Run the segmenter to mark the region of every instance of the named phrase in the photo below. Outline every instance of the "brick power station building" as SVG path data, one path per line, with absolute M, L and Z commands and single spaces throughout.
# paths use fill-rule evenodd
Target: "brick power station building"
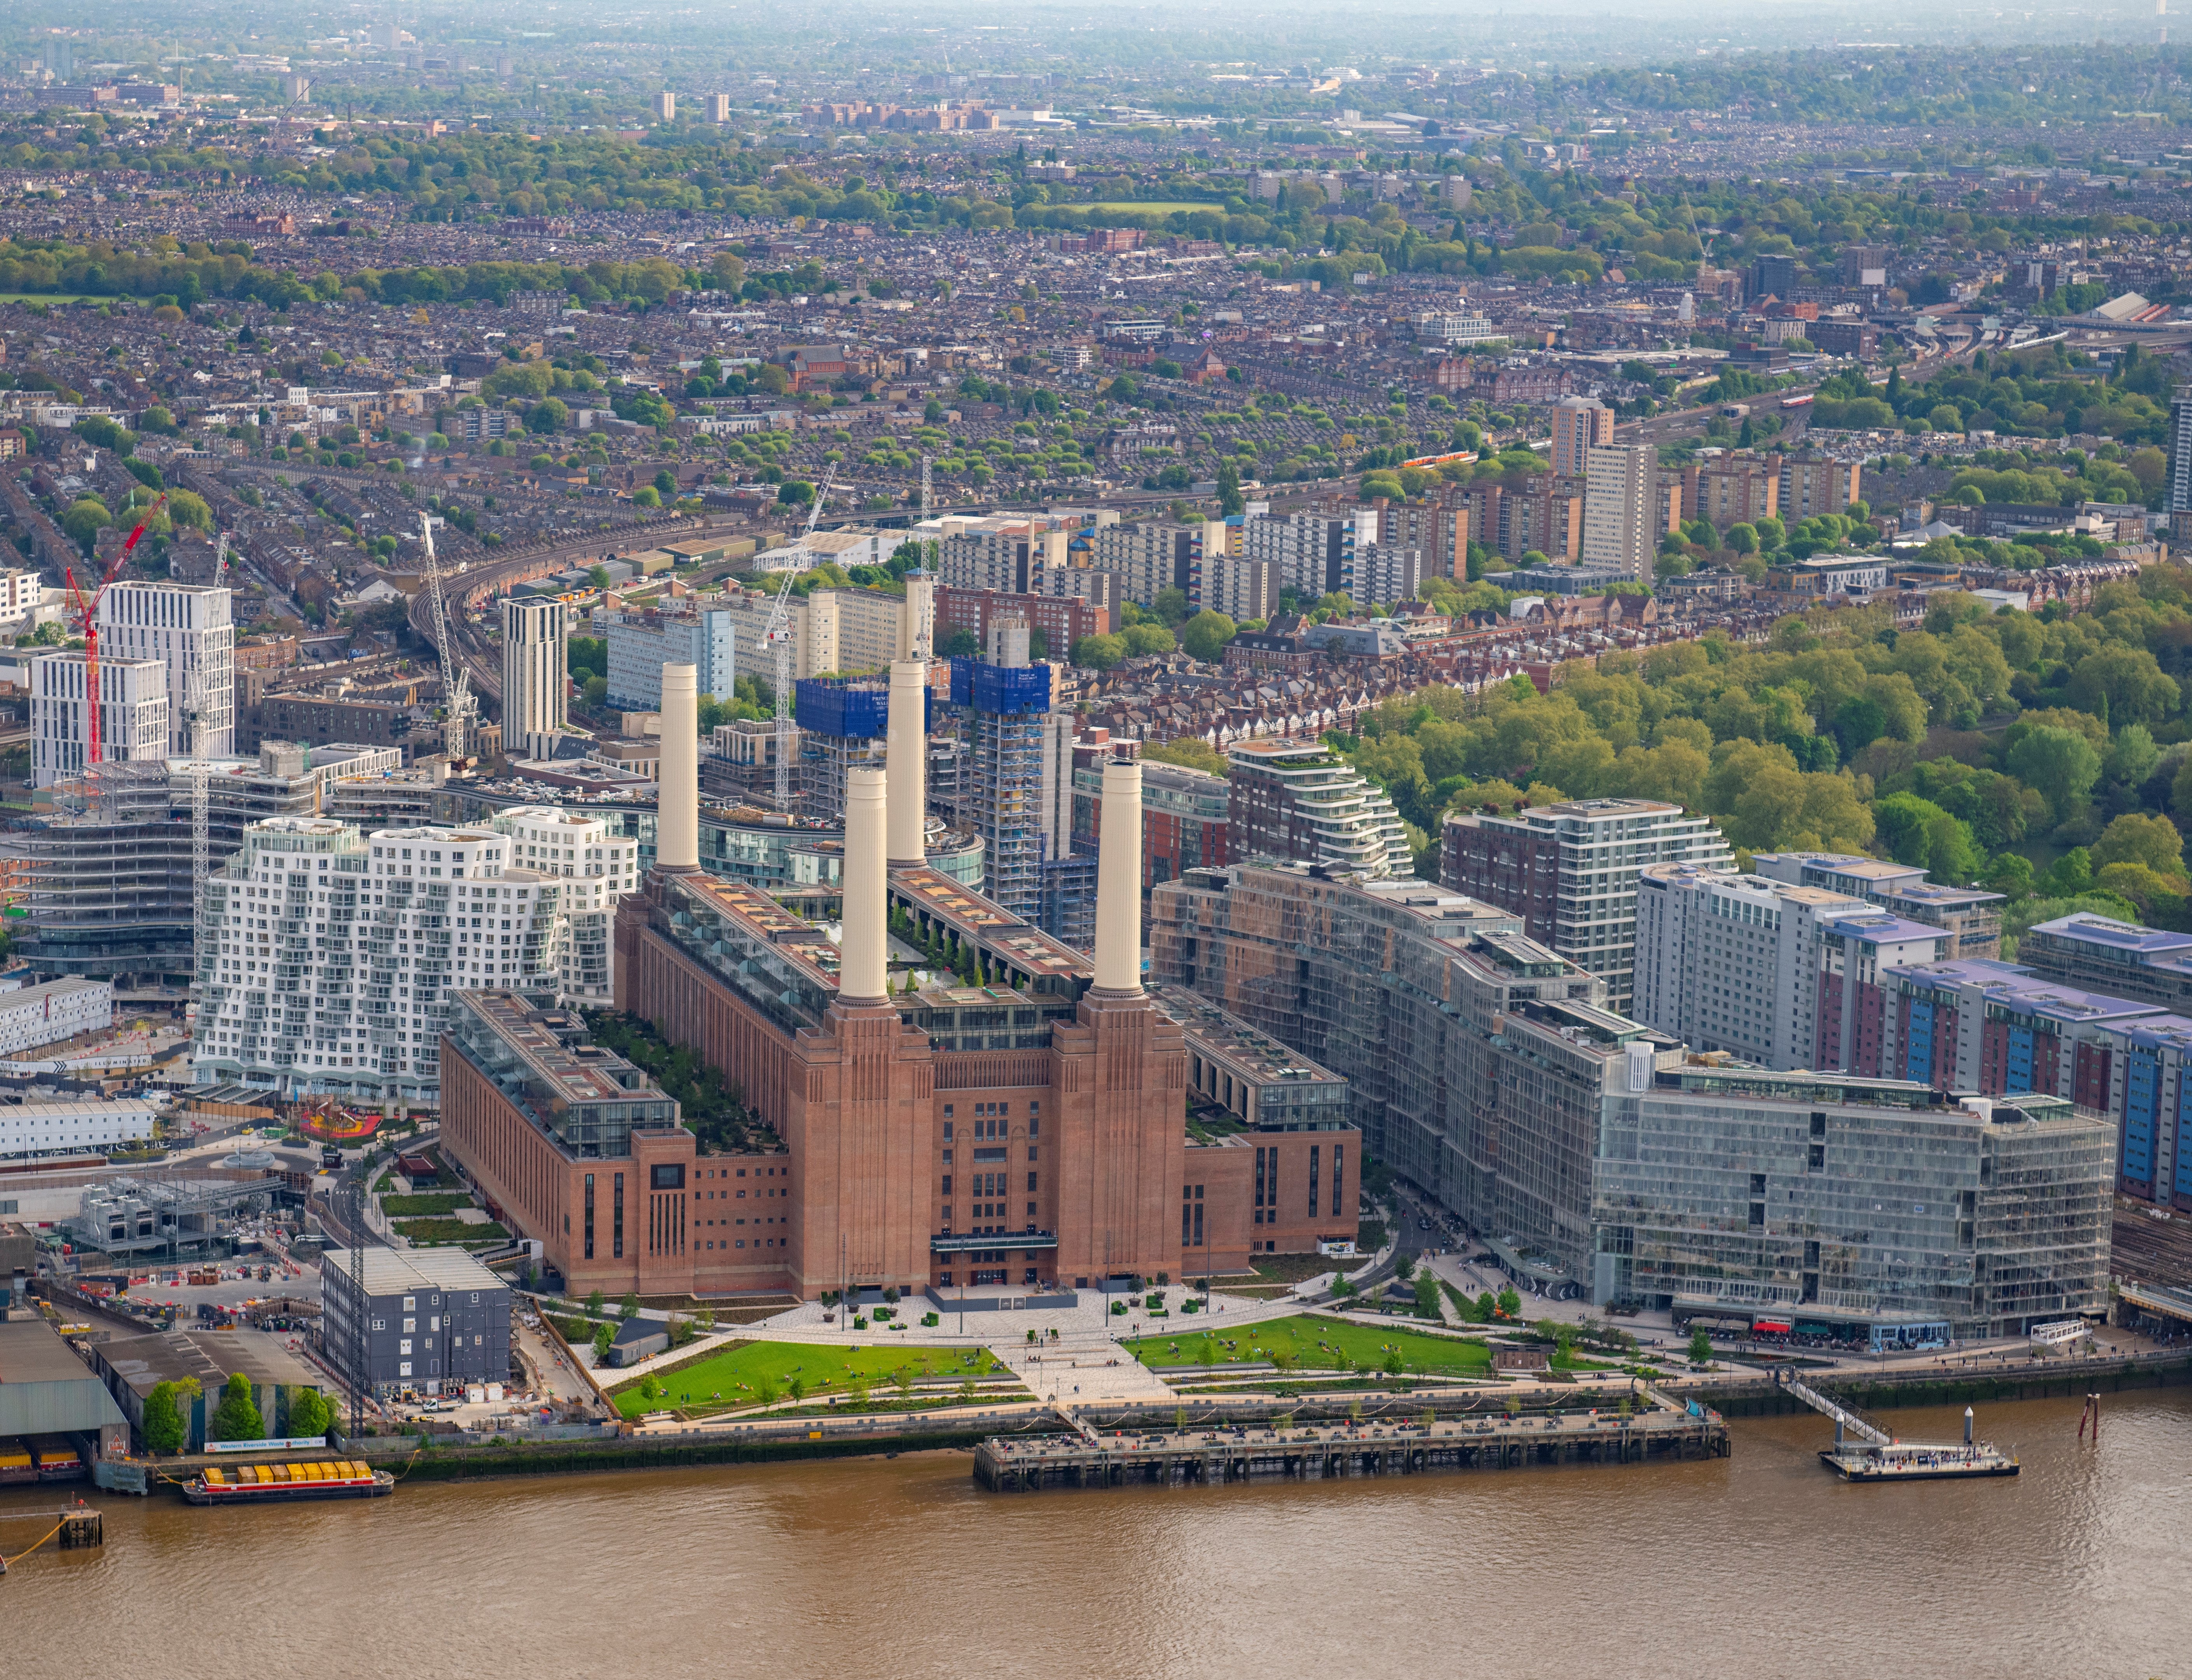
M 718 1294 L 785 1290 L 809 1298 L 843 1288 L 972 1290 L 990 1300 L 1035 1297 L 1127 1279 L 1242 1271 L 1253 1253 L 1301 1252 L 1356 1235 L 1361 1135 L 1348 1118 L 1347 1083 L 1209 1005 L 1145 990 L 1141 980 L 1141 766 L 1105 766 L 1093 961 L 926 865 L 922 664 L 908 659 L 893 664 L 887 768 L 848 771 L 842 937 L 836 941 L 760 891 L 699 871 L 694 668 L 665 666 L 657 867 L 619 907 L 616 931 L 616 1002 L 735 1081 L 781 1147 L 702 1154 L 668 1098 L 562 1016 L 488 996 L 461 999 L 444 1052 L 443 1141 L 575 1291 Z M 985 982 L 916 984 L 890 957 L 892 935 L 973 960 Z M 1190 1090 L 1205 1121 L 1189 1129 Z

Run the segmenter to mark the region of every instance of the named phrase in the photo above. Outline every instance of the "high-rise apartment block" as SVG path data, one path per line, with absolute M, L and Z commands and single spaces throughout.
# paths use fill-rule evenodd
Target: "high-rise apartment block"
M 1473 533 L 1461 486 L 1441 484 L 1428 487 L 1421 498 L 1400 502 L 1380 498 L 1372 504 L 1378 520 L 1373 540 L 1381 547 L 1418 550 L 1423 556 L 1423 575 L 1463 582 L 1467 578 L 1468 546 Z
M 968 709 L 962 811 L 984 843 L 988 897 L 1014 917 L 1036 924 L 1042 912 L 1043 726 L 1051 703 L 1051 674 L 1047 664 L 1027 664 L 1024 629 L 1014 664 L 956 658 L 951 663 L 951 699 Z
M 658 121 L 667 122 L 674 120 L 676 114 L 676 96 L 673 91 L 664 90 L 656 92 L 652 97 L 650 103 L 652 113 Z
M 730 99 L 728 94 L 716 93 L 708 95 L 708 120 L 714 124 L 723 124 L 730 122 Z
M 1554 1293 L 1786 1325 L 1795 1313 L 1843 1341 L 1877 1348 L 2021 1332 L 2047 1318 L 2097 1310 L 2105 1301 L 2113 1128 L 2044 1093 L 1998 1104 L 1921 1082 L 1762 1069 L 1693 1055 L 1672 1038 L 1609 1011 L 1604 983 L 1521 931 L 1519 917 L 1419 881 L 1365 882 L 1321 868 L 1235 866 L 1194 870 L 1154 892 L 1150 937 L 1154 979 L 1199 994 L 1350 1083 L 1351 1111 L 1377 1158 L 1464 1219 L 1511 1273 Z
M 111 584 L 100 596 L 98 614 L 102 663 L 107 658 L 154 660 L 163 666 L 168 703 L 168 755 L 180 757 L 200 752 L 210 759 L 226 759 L 234 752 L 234 633 L 228 589 L 124 580 Z
M 1684 469 L 1684 515 L 1686 520 L 1707 519 L 1721 532 L 1735 523 L 1755 523 L 1761 518 L 1780 515 L 1781 459 L 1778 455 L 1757 456 L 1745 450 L 1714 457 Z
M 1093 568 L 1113 574 L 1124 598 L 1146 608 L 1153 607 L 1159 595 L 1168 589 L 1179 589 L 1199 611 L 1202 595 L 1205 529 L 1203 526 L 1151 521 L 1104 527 L 1091 538 Z
M 1204 562 L 1204 596 L 1200 607 L 1224 613 L 1238 624 L 1255 620 L 1267 621 L 1277 612 L 1281 587 L 1279 565 L 1271 560 L 1230 555 L 1206 556 Z
M 1409 874 L 1413 861 L 1404 825 L 1389 795 L 1322 743 L 1300 743 L 1259 739 L 1236 743 L 1228 753 L 1228 848 L 1234 858 L 1313 863 L 1351 871 L 1368 880 Z
M 1860 464 L 1816 456 L 1794 456 L 1783 459 L 1778 500 L 1779 516 L 1790 526 L 1823 514 L 1843 515 L 1849 504 L 1859 499 Z
M 1528 934 L 1606 981 L 1613 1006 L 1626 1011 L 1632 993 L 1639 874 L 1650 863 L 1687 863 L 1725 867 L 1732 857 L 1715 823 L 1675 805 L 1651 800 L 1604 799 L 1568 801 L 1506 816 L 1477 812 L 1449 816 L 1442 827 L 1441 883 L 1522 916 Z
M 1481 544 L 1517 563 L 1533 551 L 1556 561 L 1573 561 L 1579 556 L 1584 525 L 1585 479 L 1547 472 L 1527 475 L 1512 487 L 1498 480 L 1477 481 L 1458 487 L 1459 503 L 1468 519 L 1466 540 Z
M 318 817 L 278 817 L 249 826 L 239 849 L 208 883 L 206 910 L 217 936 L 197 958 L 200 1007 L 191 1057 L 197 1084 L 243 1083 L 288 1095 L 330 1091 L 356 1101 L 433 1107 L 440 1096 L 437 1045 L 453 993 L 494 986 L 552 997 L 558 988 L 565 889 L 562 878 L 512 863 L 513 838 L 490 829 L 430 828 L 380 830 L 368 835 L 349 825 Z
M 1324 595 L 1345 589 L 1356 547 L 1377 541 L 1379 520 L 1375 510 L 1365 509 L 1350 516 L 1300 513 L 1247 521 L 1242 531 L 1242 556 L 1274 564 L 1281 589 L 1291 590 L 1305 608 Z
M 1662 520 L 1654 504 L 1658 460 L 1655 446 L 1607 444 L 1594 446 L 1588 451 L 1585 529 L 1582 544 L 1582 564 L 1590 570 L 1611 572 L 1630 580 L 1650 581 Z
M 2169 411 L 2166 510 L 2172 514 L 2192 511 L 2192 385 L 2179 385 L 2172 391 Z
M 1879 906 L 1904 918 L 1938 928 L 1948 936 L 1942 954 L 1944 960 L 1995 957 L 1999 951 L 2005 896 L 1984 890 L 1931 883 L 1921 868 L 1869 857 L 1817 852 L 1757 853 L 1753 864 L 1759 876 L 1794 885 L 1815 886 Z
M 31 662 L 31 716 L 33 784 L 43 789 L 84 774 L 88 762 L 89 719 L 86 701 L 88 672 L 84 652 L 66 652 L 44 655 Z M 171 713 L 165 663 L 158 659 L 103 657 L 99 660 L 99 719 L 102 762 L 111 764 L 167 758 L 169 751 Z
M 1570 477 L 1585 476 L 1590 450 L 1613 444 L 1615 416 L 1612 409 L 1597 399 L 1571 395 L 1553 404 L 1552 471 Z
M 1858 1070 L 1852 1062 L 1871 1022 L 1867 1001 L 1877 994 L 1887 967 L 1938 961 L 1949 936 L 1843 894 L 1689 863 L 1658 863 L 1642 868 L 1636 899 L 1632 1016 L 1703 1051 L 1725 1051 L 1768 1068 Z
M 1358 609 L 1366 610 L 1373 605 L 1389 607 L 1414 600 L 1428 573 L 1421 550 L 1373 544 L 1357 547 L 1344 581 L 1344 588 Z
M 561 601 L 506 599 L 503 604 L 503 739 L 505 753 L 512 757 L 546 757 L 553 755 L 556 739 L 568 727 L 568 609 Z
M 692 663 L 699 672 L 699 692 L 728 701 L 733 692 L 736 675 L 737 626 L 735 615 L 725 607 L 691 607 L 680 611 L 680 603 L 660 608 L 611 609 L 605 616 L 607 699 L 612 704 L 625 709 L 652 710 L 661 704 L 661 669 L 670 663 Z M 750 659 L 759 656 L 758 643 L 749 646 Z

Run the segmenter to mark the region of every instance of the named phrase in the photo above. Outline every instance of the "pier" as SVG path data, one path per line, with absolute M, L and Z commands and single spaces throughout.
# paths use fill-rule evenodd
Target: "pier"
M 4 1576 L 12 1564 L 17 1563 L 51 1541 L 63 1551 L 103 1546 L 103 1514 L 96 1508 L 78 1506 L 57 1512 L 9 1512 L 0 1519 L 0 1576 Z M 18 1534 L 39 1536 L 28 1543 L 18 1538 Z
M 1780 1386 L 1809 1406 L 1831 1419 L 1836 1427 L 1834 1447 L 1819 1452 L 1822 1463 L 1846 1481 L 1869 1483 L 1940 1480 L 2016 1476 L 2021 1466 L 2016 1456 L 1973 1438 L 1973 1409 L 1966 1407 L 1964 1436 L 1961 1444 L 1905 1442 L 1875 1426 L 1836 1400 L 1810 1387 L 1790 1373 L 1784 1373 Z
M 1717 1414 L 1655 1409 L 1626 1418 L 1607 1412 L 1554 1412 L 1518 1416 L 1327 1422 L 1100 1433 L 1078 1423 L 1071 1438 L 990 1438 L 977 1448 L 973 1475 L 979 1484 L 996 1492 L 1145 1484 L 1185 1485 L 1276 1479 L 1310 1480 L 1590 1464 L 1621 1464 L 1724 1457 L 1731 1451 L 1728 1428 Z

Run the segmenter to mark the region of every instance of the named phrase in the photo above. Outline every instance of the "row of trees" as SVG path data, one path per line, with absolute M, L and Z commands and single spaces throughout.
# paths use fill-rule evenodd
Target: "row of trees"
M 168 1455 L 180 1451 L 190 1438 L 188 1415 L 203 1396 L 203 1387 L 195 1377 L 157 1383 L 146 1397 L 140 1428 L 146 1447 L 153 1454 Z M 230 1375 L 205 1428 L 206 1438 L 220 1442 L 265 1439 L 266 1427 L 254 1400 L 249 1378 L 239 1373 Z M 324 1436 L 337 1421 L 329 1401 L 316 1389 L 300 1389 L 292 1396 L 287 1423 L 288 1435 L 297 1438 Z
M 1388 792 L 1426 844 L 1447 812 L 1614 794 L 1666 799 L 1715 817 L 1738 850 L 1876 851 L 1955 882 L 1980 882 L 2020 899 L 2112 893 L 2116 913 L 2177 925 L 2189 890 L 2178 834 L 2192 823 L 2192 730 L 2181 681 L 2192 639 L 2192 569 L 2167 565 L 2104 588 L 2080 615 L 1993 613 L 1967 596 L 1936 601 L 1920 629 L 1898 631 L 1883 613 L 1852 609 L 1783 619 L 1762 649 L 1712 636 L 1573 669 L 1548 696 L 1520 681 L 1479 698 L 1436 688 L 1380 707 L 1336 745 Z

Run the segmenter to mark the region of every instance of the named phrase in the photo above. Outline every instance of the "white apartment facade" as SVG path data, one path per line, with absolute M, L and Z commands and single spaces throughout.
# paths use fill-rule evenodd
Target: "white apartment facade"
M 1864 988 L 1875 986 L 1882 967 L 1938 961 L 1948 937 L 1944 931 L 1908 920 L 1865 902 L 1821 889 L 1684 863 L 1661 863 L 1641 870 L 1637 892 L 1632 1017 L 1702 1050 L 1721 1051 L 1775 1070 L 1818 1068 L 1824 1060 L 1837 1068 L 1848 1059 L 1841 1048 L 1853 1044 Z
M 515 864 L 512 837 L 489 829 L 424 827 L 372 832 L 323 818 L 290 816 L 248 825 L 242 846 L 209 880 L 206 910 L 219 937 L 197 955 L 199 1009 L 192 1050 L 196 1084 L 237 1082 L 286 1094 L 331 1092 L 348 1101 L 432 1108 L 439 1104 L 438 1043 L 453 991 L 501 988 L 550 997 L 558 989 L 564 880 Z
M 504 681 L 502 698 L 504 752 L 513 758 L 552 756 L 557 737 L 567 729 L 568 721 L 568 608 L 555 600 L 513 598 L 504 601 L 502 615 Z
M 492 828 L 510 838 L 512 866 L 561 880 L 563 884 L 557 919 L 558 941 L 551 957 L 562 1000 L 602 1009 L 613 1004 L 612 926 L 618 899 L 636 888 L 640 874 L 637 840 L 611 838 L 603 820 L 562 808 L 536 806 L 505 809 L 492 817 Z
M 89 759 L 86 655 L 81 651 L 43 655 L 31 664 L 33 784 L 43 789 L 83 774 Z M 123 762 L 168 757 L 170 712 L 165 665 L 157 660 L 103 657 L 99 660 L 99 712 L 102 761 Z
M 183 585 L 168 583 L 125 581 L 111 584 L 100 599 L 98 612 L 102 661 L 109 655 L 159 662 L 165 669 L 168 709 L 168 755 L 185 758 L 198 752 L 214 760 L 232 756 L 234 737 L 234 635 L 231 590 L 225 587 Z

